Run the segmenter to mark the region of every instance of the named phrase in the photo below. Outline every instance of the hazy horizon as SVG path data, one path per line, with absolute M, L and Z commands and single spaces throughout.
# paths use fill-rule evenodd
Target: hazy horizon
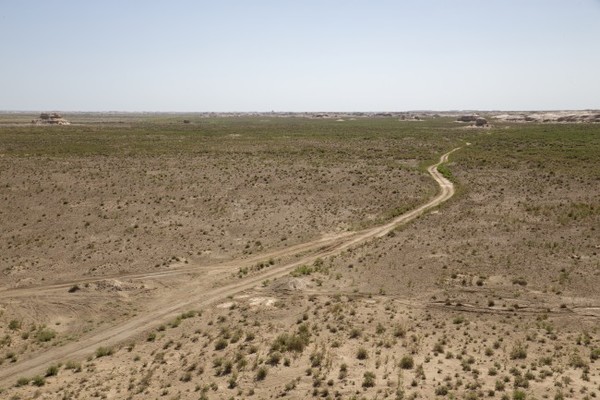
M 78 2 L 70 0 L 47 2 L 29 0 L 5 3 L 0 11 L 0 34 L 5 38 L 0 45 L 4 58 L 0 66 L 0 111 L 158 112 L 378 112 L 466 110 L 522 111 L 582 110 L 600 108 L 600 52 L 596 51 L 600 32 L 600 0 L 511 0 L 405 1 L 306 1 L 302 3 L 275 1 L 237 2 L 178 1 Z
M 348 110 L 344 111 L 336 110 L 315 110 L 311 111 L 299 110 L 295 111 L 283 110 L 253 110 L 239 111 L 235 110 L 213 111 L 208 110 L 202 111 L 198 111 L 140 110 L 136 111 L 124 110 L 62 110 L 58 109 L 16 110 L 0 110 L 0 113 L 9 113 L 22 114 L 41 113 L 84 114 L 272 114 L 316 114 L 320 113 L 339 114 L 368 113 L 366 114 L 379 113 L 465 113 L 473 112 L 482 113 L 534 113 L 573 112 L 600 111 L 600 108 L 584 108 L 580 109 L 524 109 L 520 110 L 516 109 L 510 110 L 506 109 L 488 110 L 484 109 L 428 110 L 423 109 L 419 110 Z

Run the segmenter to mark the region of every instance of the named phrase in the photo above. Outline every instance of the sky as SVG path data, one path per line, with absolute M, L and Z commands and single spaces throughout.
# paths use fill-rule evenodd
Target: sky
M 540 110 L 600 108 L 600 0 L 251 0 L 118 0 L 89 1 L 75 0 L 0 0 L 0 110 L 56 111 L 198 111 L 396 111 L 423 110 Z

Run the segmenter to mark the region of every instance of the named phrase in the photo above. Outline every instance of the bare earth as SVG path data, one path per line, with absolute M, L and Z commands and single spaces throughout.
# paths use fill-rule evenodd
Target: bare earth
M 64 359 L 80 359 L 93 352 L 99 347 L 116 345 L 146 330 L 149 325 L 166 322 L 187 309 L 207 306 L 254 287 L 266 279 L 277 279 L 287 274 L 298 266 L 314 263 L 317 259 L 333 256 L 373 238 L 384 236 L 397 227 L 418 217 L 428 210 L 439 205 L 454 195 L 454 185 L 437 171 L 438 165 L 447 161 L 449 155 L 459 149 L 455 149 L 443 155 L 438 163 L 429 167 L 428 171 L 439 186 L 441 191 L 437 196 L 425 204 L 400 216 L 381 226 L 356 232 L 348 232 L 331 236 L 325 239 L 321 239 L 280 251 L 264 254 L 262 259 L 295 257 L 295 261 L 272 267 L 264 272 L 253 275 L 227 285 L 204 289 L 195 294 L 188 286 L 185 290 L 173 289 L 165 304 L 156 304 L 151 311 L 143 315 L 132 318 L 125 323 L 96 332 L 92 335 L 81 337 L 78 341 L 45 351 L 41 354 L 3 369 L 0 376 L 0 384 L 8 384 L 23 374 L 41 374 L 51 364 Z M 251 267 L 257 260 L 245 260 L 212 267 L 203 267 L 203 272 L 210 275 L 217 281 L 241 267 Z M 25 289 L 14 289 L 2 294 L 2 298 L 19 297 L 29 297 L 64 289 L 73 283 L 37 287 Z M 197 266 L 192 266 L 184 269 L 158 274 L 140 274 L 132 276 L 124 275 L 118 278 L 140 280 L 162 278 L 169 276 L 185 274 L 193 274 Z M 76 283 L 95 283 L 96 281 L 85 280 Z
M 388 154 L 400 147 L 389 139 L 292 137 L 290 148 L 275 136 L 263 145 L 239 136 L 223 136 L 224 144 L 207 139 L 194 155 L 45 157 L 37 155 L 4 156 L 19 149 L 19 142 L 0 148 L 1 177 L 3 243 L 0 274 L 0 398 L 127 399 L 357 398 L 404 399 L 414 398 L 589 399 L 600 394 L 600 285 L 598 175 L 594 168 L 585 177 L 578 172 L 598 163 L 585 152 L 597 145 L 595 131 L 576 133 L 587 140 L 585 146 L 564 141 L 556 154 L 546 132 L 526 146 L 509 135 L 523 124 L 473 130 L 434 120 L 426 129 L 447 132 L 423 153 L 411 127 L 407 128 L 406 155 Z M 447 152 L 425 170 L 417 166 L 444 147 Z M 332 120 L 325 127 L 362 122 Z

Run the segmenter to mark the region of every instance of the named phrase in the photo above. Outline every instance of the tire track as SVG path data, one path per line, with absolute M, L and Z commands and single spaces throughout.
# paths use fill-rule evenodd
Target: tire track
M 451 198 L 455 192 L 453 183 L 447 179 L 438 171 L 437 167 L 448 160 L 449 155 L 461 148 L 456 148 L 441 156 L 439 162 L 428 167 L 428 172 L 440 187 L 439 193 L 431 200 L 417 208 L 395 218 L 384 225 L 355 232 L 345 233 L 255 257 L 251 260 L 270 258 L 269 254 L 280 254 L 280 257 L 296 255 L 300 253 L 313 250 L 312 254 L 303 256 L 292 262 L 270 268 L 230 284 L 198 293 L 174 292 L 161 307 L 117 325 L 99 329 L 77 341 L 48 349 L 44 352 L 36 354 L 4 368 L 0 372 L 0 385 L 11 385 L 19 376 L 41 374 L 50 364 L 67 359 L 80 359 L 92 353 L 100 346 L 114 346 L 140 334 L 149 327 L 165 323 L 179 312 L 186 309 L 205 307 L 234 294 L 253 288 L 266 279 L 274 279 L 284 276 L 298 266 L 314 262 L 318 258 L 322 258 L 338 254 L 343 251 L 371 239 L 383 237 L 397 227 L 415 219 Z M 23 295 L 32 294 L 39 294 L 41 290 L 50 290 L 63 289 L 74 283 L 70 282 L 41 288 L 22 289 Z M 250 261 L 245 260 L 240 262 L 233 262 L 218 266 L 226 272 L 234 266 L 239 266 Z M 167 276 L 159 273 L 142 274 L 131 279 L 144 279 Z M 197 266 L 191 269 L 197 271 Z

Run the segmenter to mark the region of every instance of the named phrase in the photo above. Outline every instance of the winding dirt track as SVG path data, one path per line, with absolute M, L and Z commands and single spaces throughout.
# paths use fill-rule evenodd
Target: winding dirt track
M 382 237 L 397 227 L 417 218 L 426 212 L 451 198 L 455 194 L 454 185 L 439 172 L 437 168 L 440 164 L 447 162 L 450 154 L 460 148 L 456 148 L 440 157 L 439 162 L 429 167 L 428 172 L 438 184 L 440 188 L 439 193 L 428 202 L 380 226 L 355 232 L 347 232 L 264 254 L 237 262 L 230 262 L 201 268 L 211 274 L 230 274 L 238 268 L 274 257 L 284 257 L 299 256 L 296 260 L 271 267 L 227 285 L 193 293 L 176 290 L 161 302 L 159 307 L 120 324 L 96 330 L 76 341 L 57 347 L 53 347 L 0 370 L 0 386 L 11 385 L 19 376 L 41 374 L 50 364 L 69 359 L 81 359 L 92 353 L 100 346 L 114 346 L 141 333 L 152 326 L 159 325 L 175 317 L 178 311 L 201 308 L 258 285 L 264 280 L 278 278 L 287 274 L 297 266 L 314 262 L 318 258 L 322 258 L 338 254 L 345 250 L 374 238 Z M 0 292 L 0 298 L 5 298 L 44 294 L 51 295 L 51 291 L 62 290 L 77 283 L 91 282 L 109 278 L 100 278 L 21 289 L 11 289 Z M 192 266 L 170 271 L 165 271 L 143 274 L 119 275 L 118 278 L 141 280 L 199 272 L 199 266 Z

